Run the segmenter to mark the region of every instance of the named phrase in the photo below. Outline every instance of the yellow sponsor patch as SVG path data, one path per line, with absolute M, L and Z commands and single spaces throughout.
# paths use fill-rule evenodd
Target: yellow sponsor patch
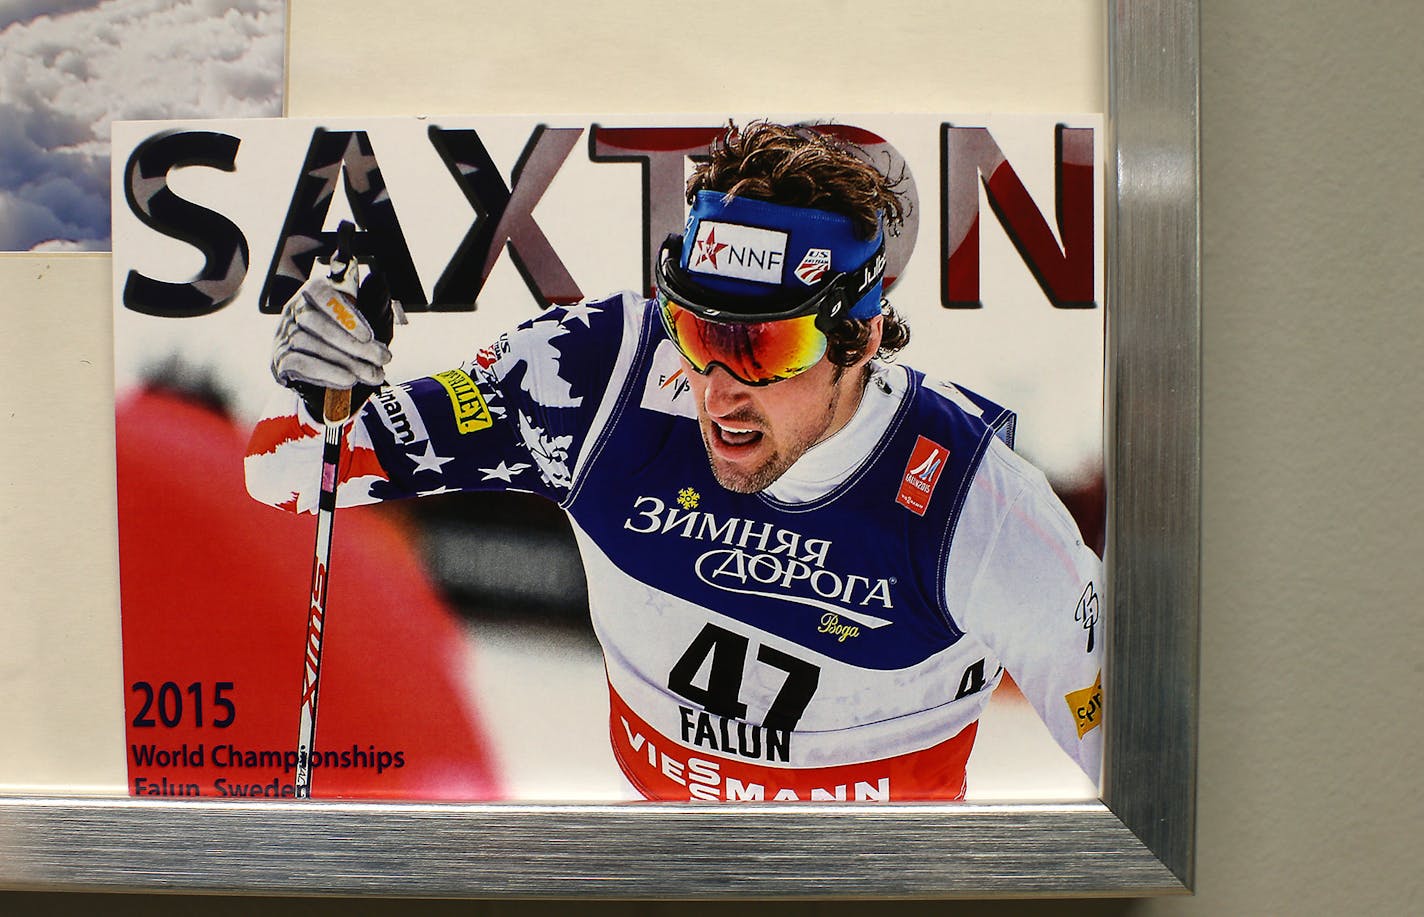
M 347 331 L 354 332 L 358 326 L 356 317 L 348 307 L 338 297 L 332 296 L 326 304 L 336 319 Z
M 1075 719 L 1080 740 L 1102 722 L 1103 704 L 1100 670 L 1094 682 L 1090 687 L 1068 693 L 1065 697 L 1067 704 Z
M 465 434 L 489 428 L 492 424 L 492 417 L 480 391 L 472 379 L 461 370 L 454 369 L 436 374 L 432 377 L 446 390 L 453 408 L 457 428 L 460 433 Z

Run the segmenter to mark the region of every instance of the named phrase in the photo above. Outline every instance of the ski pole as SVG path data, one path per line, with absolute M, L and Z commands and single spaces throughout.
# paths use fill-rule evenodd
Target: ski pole
M 326 389 L 323 403 L 324 442 L 317 514 L 317 527 L 305 643 L 304 669 L 294 791 L 296 798 L 309 798 L 311 791 L 311 758 L 315 753 L 315 739 L 326 606 L 328 593 L 332 531 L 339 475 L 339 463 L 345 422 L 350 413 L 351 390 Z M 344 271 L 356 269 L 354 256 L 350 252 L 350 231 L 343 225 L 344 232 L 332 260 L 333 267 L 344 251 L 346 259 L 339 275 L 344 278 Z M 331 275 L 334 280 L 339 274 L 334 270 Z

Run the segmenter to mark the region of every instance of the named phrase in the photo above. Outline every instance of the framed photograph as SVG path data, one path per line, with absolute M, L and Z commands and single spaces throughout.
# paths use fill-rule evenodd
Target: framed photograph
M 120 122 L 113 129 L 113 333 L 124 794 L 0 796 L 0 880 L 11 885 L 438 895 L 789 896 L 1159 893 L 1191 889 L 1197 576 L 1196 11 L 1125 5 L 1109 13 L 1108 111 L 944 111 L 913 115 L 814 110 Z

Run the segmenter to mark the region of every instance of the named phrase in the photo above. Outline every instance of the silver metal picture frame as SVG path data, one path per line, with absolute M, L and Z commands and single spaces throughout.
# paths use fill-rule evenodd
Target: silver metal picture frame
M 1108 564 L 1110 588 L 1107 753 L 1101 801 L 1063 804 L 717 805 L 677 804 L 580 805 L 173 801 L 63 797 L 0 797 L 0 886 L 20 888 L 503 897 L 807 897 L 1163 894 L 1191 891 L 1194 871 L 1199 575 L 1199 378 L 1198 3 L 1119 0 L 1108 9 L 1110 161 L 1108 199 Z

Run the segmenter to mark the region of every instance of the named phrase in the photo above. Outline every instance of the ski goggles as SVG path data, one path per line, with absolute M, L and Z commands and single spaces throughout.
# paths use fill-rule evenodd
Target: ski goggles
M 851 309 L 883 276 L 885 261 L 884 244 L 857 270 L 834 274 L 806 296 L 780 295 L 751 299 L 720 294 L 698 286 L 678 266 L 684 237 L 674 235 L 665 240 L 655 266 L 657 306 L 667 334 L 687 362 L 700 374 L 706 374 L 717 364 L 746 385 L 761 386 L 795 376 L 812 368 L 822 359 L 829 345 L 827 333 L 835 322 L 849 315 Z

